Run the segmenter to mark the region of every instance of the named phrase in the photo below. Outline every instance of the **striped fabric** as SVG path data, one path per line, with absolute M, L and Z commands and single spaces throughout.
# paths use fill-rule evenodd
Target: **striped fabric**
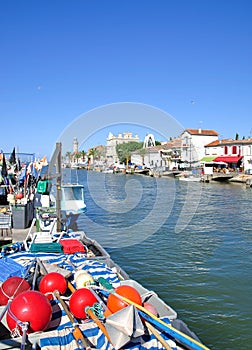
M 97 281 L 99 277 L 103 277 L 108 280 L 112 284 L 114 288 L 120 285 L 120 281 L 118 277 L 114 271 L 108 267 L 107 267 L 105 263 L 95 260 L 87 259 L 85 253 L 79 253 L 71 254 L 63 255 L 65 254 L 47 253 L 38 253 L 34 254 L 30 252 L 20 252 L 9 255 L 9 261 L 12 259 L 14 262 L 26 267 L 28 267 L 33 259 L 38 258 L 43 262 L 47 262 L 51 264 L 56 265 L 67 270 L 74 272 L 74 269 L 80 269 L 85 271 L 89 273 Z M 22 273 L 25 274 L 26 270 Z
M 53 316 L 47 332 L 40 334 L 40 338 L 39 345 L 42 350 L 75 350 L 79 349 L 77 342 L 74 338 L 73 333 L 73 327 L 61 306 L 57 301 L 52 301 L 53 311 Z M 94 322 L 90 320 L 86 320 L 84 323 L 80 323 L 79 326 L 84 336 L 89 341 L 91 349 L 114 350 L 114 348 Z M 146 335 L 132 340 L 123 346 L 123 349 L 139 350 L 151 350 L 164 349 L 160 342 L 159 343 L 153 334 L 148 334 L 146 330 Z M 167 337 L 165 333 L 160 333 L 164 339 L 166 339 L 172 350 L 176 350 L 177 348 L 175 343 Z M 164 321 L 169 322 L 168 319 L 162 318 Z

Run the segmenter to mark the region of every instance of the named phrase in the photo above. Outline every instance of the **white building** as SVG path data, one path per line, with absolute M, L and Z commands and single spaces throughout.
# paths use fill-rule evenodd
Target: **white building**
M 227 163 L 230 168 L 243 170 L 245 171 L 252 170 L 252 139 L 251 138 L 244 140 L 234 140 L 230 139 L 224 140 L 219 140 L 206 145 L 205 148 L 205 157 L 209 157 L 209 161 L 221 162 L 220 161 Z
M 110 132 L 107 138 L 106 147 L 106 156 L 107 164 L 110 165 L 119 162 L 119 161 L 116 150 L 116 146 L 119 144 L 131 142 L 139 142 L 139 138 L 137 134 L 134 137 L 131 132 L 129 132 L 119 133 L 117 137 Z
M 193 129 L 185 129 L 181 135 L 181 158 L 183 161 L 185 167 L 196 167 L 200 166 L 200 161 L 205 155 L 205 150 L 204 146 L 214 141 L 218 140 L 218 134 L 215 130 Z
M 179 168 L 181 159 L 181 140 L 179 137 L 168 142 L 162 143 L 162 145 L 152 146 L 154 147 L 148 147 L 132 152 L 131 158 L 131 162 L 137 165 L 144 165 L 149 168 L 161 168 L 164 170 L 171 170 L 174 168 Z

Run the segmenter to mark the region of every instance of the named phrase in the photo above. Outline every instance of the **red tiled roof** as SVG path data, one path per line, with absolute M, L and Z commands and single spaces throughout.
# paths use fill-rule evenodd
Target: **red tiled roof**
M 228 143 L 230 141 L 234 141 L 230 139 L 226 139 L 228 140 L 217 140 L 213 141 L 210 143 L 204 146 L 206 147 L 210 147 L 217 146 L 221 144 Z
M 251 138 L 249 139 L 240 140 L 226 139 L 220 140 L 216 140 L 204 146 L 207 147 L 212 147 L 226 145 L 230 145 L 247 144 L 252 144 L 252 140 Z
M 216 136 L 220 135 L 215 131 L 213 130 L 199 129 L 188 129 L 184 130 L 186 131 L 192 135 L 197 135 L 212 136 Z

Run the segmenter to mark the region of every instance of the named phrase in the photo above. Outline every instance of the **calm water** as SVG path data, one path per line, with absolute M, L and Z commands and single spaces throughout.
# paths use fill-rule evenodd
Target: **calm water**
M 183 319 L 211 349 L 252 349 L 252 249 L 252 190 L 240 184 L 219 184 L 187 183 L 170 178 L 160 178 L 156 179 L 142 176 L 97 173 L 78 171 L 78 181 L 85 184 L 85 199 L 87 206 L 87 212 L 79 217 L 78 226 L 106 247 L 114 260 L 132 277 L 148 288 L 154 290 L 178 312 L 179 317 Z

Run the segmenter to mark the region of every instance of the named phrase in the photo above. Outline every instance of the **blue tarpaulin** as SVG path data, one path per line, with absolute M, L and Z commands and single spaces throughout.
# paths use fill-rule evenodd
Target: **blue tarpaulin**
M 8 278 L 10 277 L 17 276 L 23 277 L 25 269 L 25 267 L 11 259 L 12 258 L 3 257 L 5 258 L 0 259 L 0 281 L 3 282 Z

